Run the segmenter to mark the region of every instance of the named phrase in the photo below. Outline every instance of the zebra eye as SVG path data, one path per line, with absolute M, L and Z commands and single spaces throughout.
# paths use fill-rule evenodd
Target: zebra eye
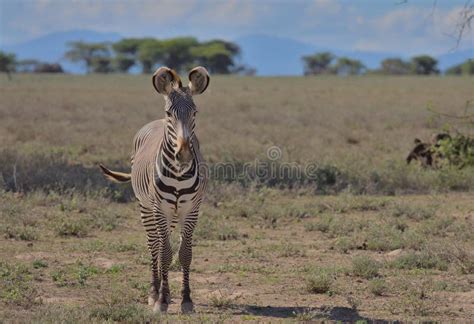
M 167 117 L 172 117 L 172 113 L 169 111 L 167 111 L 165 112 Z

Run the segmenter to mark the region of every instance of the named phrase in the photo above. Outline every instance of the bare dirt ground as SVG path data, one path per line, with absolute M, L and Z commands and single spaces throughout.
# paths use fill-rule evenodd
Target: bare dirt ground
M 474 212 L 471 194 L 397 197 L 340 196 L 305 196 L 289 199 L 282 198 L 278 192 L 268 193 L 261 208 L 292 206 L 285 213 L 270 221 L 260 218 L 258 209 L 253 216 L 236 210 L 238 203 L 254 209 L 252 200 L 242 201 L 236 200 L 213 207 L 207 205 L 196 233 L 191 279 L 196 313 L 190 316 L 180 315 L 180 278 L 179 265 L 174 265 L 171 274 L 171 285 L 173 300 L 167 316 L 152 314 L 146 303 L 149 273 L 145 236 L 137 214 L 135 204 L 111 204 L 114 211 L 120 210 L 119 223 L 110 231 L 92 229 L 81 237 L 74 234 L 60 235 L 41 221 L 37 223 L 39 237 L 32 241 L 2 239 L 0 253 L 4 293 L 1 314 L 4 321 L 78 321 L 86 319 L 100 322 L 106 320 L 139 322 L 143 320 L 193 321 L 255 321 L 272 322 L 282 320 L 390 321 L 399 320 L 469 321 L 474 314 L 472 239 Z M 59 211 L 54 199 L 46 199 L 42 202 L 30 202 L 34 212 L 47 219 Z M 25 199 L 3 194 L 3 213 L 9 204 L 20 203 Z M 87 202 L 79 214 L 95 213 L 94 207 Z M 29 297 L 15 291 L 15 284 L 28 291 Z M 298 206 L 306 206 L 308 212 L 297 214 Z M 28 277 L 25 288 L 18 277 Z M 76 207 L 68 207 L 69 213 L 77 213 Z M 391 232 L 397 226 L 405 230 Z M 363 261 L 358 267 L 355 260 Z

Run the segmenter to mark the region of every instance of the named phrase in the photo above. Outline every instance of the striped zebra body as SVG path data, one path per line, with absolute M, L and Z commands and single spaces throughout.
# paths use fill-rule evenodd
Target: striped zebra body
M 169 267 L 172 261 L 172 252 L 170 242 L 171 232 L 178 222 L 181 227 L 181 242 L 179 252 L 179 259 L 183 272 L 182 303 L 182 312 L 192 311 L 193 305 L 190 297 L 189 270 L 192 258 L 192 235 L 197 222 L 199 210 L 205 190 L 207 179 L 202 156 L 199 149 L 199 143 L 194 133 L 196 108 L 191 96 L 205 91 L 209 82 L 209 77 L 205 68 L 199 67 L 192 70 L 189 75 L 190 83 L 189 87 L 182 87 L 180 79 L 174 71 L 167 68 L 158 69 L 153 78 L 153 84 L 158 92 L 165 95 L 165 106 L 166 118 L 148 123 L 135 135 L 131 160 L 132 165 L 130 176 L 101 167 L 107 177 L 118 180 L 114 175 L 119 174 L 122 179 L 131 179 L 133 190 L 140 204 L 141 219 L 146 231 L 148 247 L 151 255 L 152 280 L 148 304 L 154 305 L 154 310 L 166 312 L 170 301 L 168 274 Z

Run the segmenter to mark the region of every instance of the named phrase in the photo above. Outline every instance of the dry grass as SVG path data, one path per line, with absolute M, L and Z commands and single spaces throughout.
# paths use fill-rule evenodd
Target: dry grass
M 11 82 L 0 80 L 0 241 L 0 317 L 6 321 L 32 322 L 196 322 L 305 320 L 362 321 L 378 320 L 467 321 L 473 317 L 472 283 L 474 278 L 472 191 L 474 187 L 474 169 L 423 170 L 414 165 L 404 166 L 404 159 L 415 137 L 427 138 L 445 122 L 432 117 L 425 108 L 430 101 L 440 111 L 456 113 L 472 95 L 471 78 L 368 77 L 348 78 L 213 78 L 208 93 L 195 99 L 200 109 L 197 126 L 203 152 L 212 165 L 224 160 L 236 165 L 265 158 L 267 148 L 277 144 L 284 154 L 279 162 L 294 162 L 301 166 L 314 161 L 322 166 L 315 181 L 297 181 L 287 178 L 276 181 L 213 181 L 196 230 L 191 279 L 197 314 L 189 316 L 179 315 L 180 264 L 172 266 L 170 286 L 175 303 L 170 305 L 170 314 L 164 319 L 146 307 L 149 273 L 145 236 L 129 186 L 107 184 L 94 165 L 100 161 L 116 167 L 127 169 L 131 140 L 136 130 L 149 121 L 162 116 L 163 100 L 154 92 L 148 76 L 17 76 Z M 174 252 L 178 238 L 173 236 Z
M 472 97 L 471 79 L 467 78 L 373 77 L 358 78 L 250 78 L 214 77 L 207 93 L 195 99 L 199 109 L 197 130 L 204 156 L 212 164 L 229 162 L 236 166 L 259 159 L 265 161 L 267 150 L 275 144 L 282 150 L 282 157 L 277 163 L 291 162 L 304 168 L 309 162 L 320 166 L 314 177 L 282 178 L 277 182 L 263 177 L 264 184 L 274 186 L 297 186 L 321 193 L 347 191 L 362 193 L 388 194 L 458 190 L 472 190 L 474 181 L 472 170 L 420 171 L 418 166 L 407 167 L 404 160 L 415 137 L 428 138 L 447 122 L 435 117 L 427 110 L 428 103 L 441 112 L 457 114 Z M 163 98 L 153 91 L 149 78 L 144 76 L 75 76 L 19 75 L 11 82 L 0 80 L 0 137 L 2 141 L 0 168 L 7 188 L 33 190 L 45 186 L 49 178 L 49 189 L 62 190 L 73 187 L 89 191 L 107 190 L 109 196 L 123 200 L 129 200 L 130 192 L 105 183 L 95 171 L 95 165 L 100 161 L 114 167 L 127 169 L 133 134 L 146 123 L 163 116 Z M 13 178 L 13 169 L 16 164 L 16 184 Z M 251 185 L 251 180 L 243 179 L 244 185 Z

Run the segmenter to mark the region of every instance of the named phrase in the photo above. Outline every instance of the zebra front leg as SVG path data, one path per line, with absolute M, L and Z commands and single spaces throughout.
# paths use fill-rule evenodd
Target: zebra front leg
M 148 299 L 148 305 L 153 306 L 158 299 L 159 295 L 160 283 L 160 276 L 158 270 L 158 260 L 159 244 L 159 240 L 156 223 L 153 216 L 153 212 L 140 204 L 141 215 L 141 219 L 146 231 L 147 239 L 147 246 L 151 256 L 151 273 L 152 273 Z
M 151 270 L 152 274 L 151 279 L 151 283 L 149 291 L 148 301 L 148 305 L 153 306 L 158 299 L 159 295 L 160 283 L 161 283 L 160 279 L 160 275 L 158 269 L 158 252 L 159 252 L 157 235 L 154 233 L 157 238 L 153 238 L 153 236 L 147 235 L 148 243 L 148 248 L 150 252 L 151 256 Z
M 154 311 L 167 312 L 168 307 L 171 300 L 169 285 L 168 276 L 169 269 L 172 259 L 172 251 L 169 238 L 170 234 L 166 231 L 165 233 L 160 233 L 159 238 L 160 249 L 159 250 L 159 271 L 161 278 L 161 285 L 159 297 L 154 306 Z
M 190 296 L 191 293 L 189 281 L 189 275 L 190 267 L 192 259 L 192 236 L 195 225 L 195 220 L 191 220 L 186 222 L 185 221 L 181 234 L 181 242 L 179 252 L 179 259 L 182 269 L 183 273 L 182 290 L 182 298 L 181 309 L 183 313 L 189 313 L 193 311 L 193 304 L 192 300 Z M 196 217 L 189 217 L 190 219 L 194 219 Z

